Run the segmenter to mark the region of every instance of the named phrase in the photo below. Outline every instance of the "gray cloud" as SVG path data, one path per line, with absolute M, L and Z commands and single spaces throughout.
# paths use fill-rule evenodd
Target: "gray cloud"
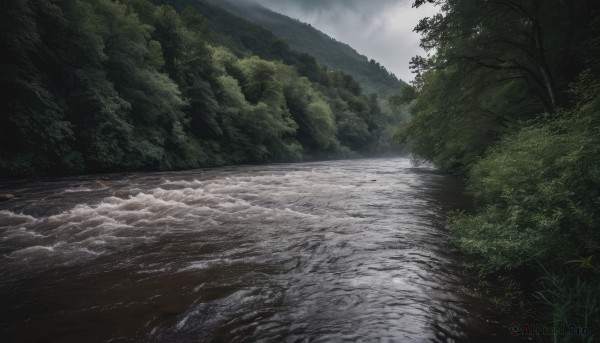
M 411 8 L 412 0 L 260 0 L 252 0 L 277 12 L 282 13 L 310 24 L 336 39 L 348 44 L 363 54 L 378 61 L 397 76 L 406 81 L 412 80 L 413 76 L 409 71 L 408 64 L 412 56 L 424 53 L 419 47 L 419 35 L 411 31 L 421 18 L 434 14 L 437 10 L 431 6 L 423 6 L 418 9 Z
M 330 12 L 335 9 L 352 10 L 360 9 L 361 11 L 372 12 L 376 12 L 380 10 L 382 6 L 384 7 L 390 4 L 401 2 L 409 2 L 413 0 L 371 0 L 367 1 L 363 0 L 286 0 L 254 0 L 257 2 L 269 7 L 275 7 L 293 9 L 306 13 L 317 13 L 325 11 Z

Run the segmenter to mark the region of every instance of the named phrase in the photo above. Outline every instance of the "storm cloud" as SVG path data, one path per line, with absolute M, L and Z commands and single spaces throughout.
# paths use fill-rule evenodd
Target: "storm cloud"
M 424 54 L 423 50 L 419 48 L 419 35 L 412 30 L 421 18 L 432 15 L 438 11 L 432 6 L 423 6 L 417 9 L 411 7 L 413 0 L 264 0 L 237 0 L 241 1 L 254 1 L 270 9 L 308 23 L 336 39 L 350 45 L 360 53 L 378 61 L 398 77 L 406 81 L 413 80 L 413 75 L 409 72 L 408 64 L 412 56 Z

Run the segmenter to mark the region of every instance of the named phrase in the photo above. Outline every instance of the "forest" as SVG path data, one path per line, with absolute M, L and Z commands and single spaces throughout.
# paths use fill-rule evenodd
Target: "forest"
M 367 93 L 376 92 L 381 99 L 387 100 L 389 96 L 397 94 L 405 84 L 378 62 L 360 54 L 350 46 L 327 35 L 308 24 L 272 11 L 252 2 L 220 0 L 208 0 L 221 6 L 236 15 L 264 27 L 276 36 L 289 44 L 292 49 L 314 56 L 317 62 L 333 70 L 340 70 L 353 76 L 361 85 Z M 226 26 L 230 30 L 235 24 L 230 23 L 236 19 L 232 18 L 225 25 L 221 22 L 214 22 L 213 27 L 217 28 Z M 204 4 L 197 7 L 199 11 L 206 11 L 211 8 L 210 4 Z M 183 3 L 196 4 L 188 0 L 177 0 Z
M 319 66 L 313 57 L 290 50 L 287 45 L 259 27 L 239 19 L 230 28 L 237 31 L 230 34 L 213 31 L 197 8 L 179 6 L 178 11 L 166 4 L 159 5 L 147 0 L 109 1 L 55 0 L 2 2 L 0 38 L 5 47 L 0 59 L 0 87 L 5 90 L 0 97 L 0 174 L 6 176 L 88 173 L 124 170 L 169 170 L 230 164 L 309 160 L 319 158 L 349 157 L 393 151 L 396 147 L 392 138 L 393 128 L 402 118 L 400 112 L 386 108 L 376 94 L 366 94 L 357 80 L 346 74 Z M 218 22 L 223 10 L 205 7 L 215 12 L 212 20 Z
M 534 288 L 527 302 L 549 322 L 558 325 L 575 324 L 593 329 L 594 334 L 583 337 L 554 337 L 554 341 L 596 341 L 600 324 L 600 20 L 599 3 L 595 1 L 528 0 L 524 1 L 498 0 L 483 1 L 475 0 L 444 1 L 416 0 L 413 7 L 433 2 L 440 6 L 440 14 L 421 20 L 415 30 L 422 34 L 421 44 L 432 56 L 413 58 L 411 67 L 417 76 L 412 86 L 393 99 L 397 103 L 411 103 L 412 118 L 397 131 L 396 138 L 407 144 L 417 160 L 430 161 L 442 169 L 467 179 L 468 192 L 476 202 L 476 210 L 467 213 L 455 212 L 447 223 L 454 231 L 456 244 L 472 257 L 471 263 L 484 280 L 501 280 L 515 295 L 517 309 L 528 315 L 522 300 L 528 296 L 525 290 Z

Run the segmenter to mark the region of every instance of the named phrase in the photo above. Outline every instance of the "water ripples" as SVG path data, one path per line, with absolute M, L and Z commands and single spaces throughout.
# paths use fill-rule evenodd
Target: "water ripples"
M 445 210 L 463 201 L 457 181 L 430 168 L 413 168 L 407 159 L 371 159 L 363 160 L 229 168 L 185 172 L 113 175 L 59 179 L 0 186 L 17 195 L 17 200 L 0 204 L 0 295 L 8 305 L 1 311 L 0 335 L 17 340 L 84 341 L 159 341 L 163 342 L 396 341 L 401 342 L 446 341 L 482 338 L 493 328 L 481 321 L 486 306 L 462 293 L 466 273 L 457 266 L 458 258 L 449 243 L 450 234 L 443 226 Z

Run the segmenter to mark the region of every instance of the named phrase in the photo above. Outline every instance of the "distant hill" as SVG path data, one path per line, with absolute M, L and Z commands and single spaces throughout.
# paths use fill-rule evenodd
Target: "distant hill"
M 254 3 L 244 1 L 210 0 L 209 1 L 222 7 L 235 14 L 261 26 L 270 31 L 276 36 L 288 43 L 292 49 L 309 54 L 315 57 L 318 63 L 325 65 L 329 68 L 343 71 L 355 77 L 368 92 L 374 92 L 385 98 L 391 95 L 398 94 L 400 90 L 406 83 L 398 79 L 377 62 L 360 54 L 348 45 L 338 41 L 309 25 L 300 21 L 272 11 Z
M 180 11 L 189 6 L 202 14 L 211 30 L 210 39 L 213 44 L 225 46 L 238 55 L 256 55 L 264 59 L 273 61 L 280 60 L 286 64 L 296 67 L 300 75 L 307 77 L 314 82 L 321 83 L 328 79 L 323 76 L 324 71 L 314 57 L 309 54 L 292 50 L 285 41 L 277 37 L 270 31 L 217 5 L 204 0 L 152 0 L 158 4 L 167 4 Z

